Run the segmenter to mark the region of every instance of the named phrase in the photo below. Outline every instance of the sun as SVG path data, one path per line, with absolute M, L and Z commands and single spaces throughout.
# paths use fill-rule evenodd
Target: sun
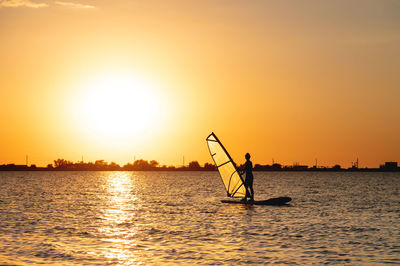
M 117 138 L 137 136 L 144 134 L 161 123 L 161 102 L 159 93 L 156 92 L 156 88 L 148 81 L 134 75 L 125 73 L 110 73 L 89 80 L 82 90 L 79 97 L 79 118 L 83 126 L 93 134 L 104 136 L 108 138 Z

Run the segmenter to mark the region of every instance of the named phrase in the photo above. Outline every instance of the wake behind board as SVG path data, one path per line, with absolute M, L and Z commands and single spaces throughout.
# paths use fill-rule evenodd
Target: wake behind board
M 231 200 L 221 200 L 222 203 L 232 203 L 237 204 L 256 205 L 267 205 L 278 206 L 285 205 L 292 200 L 290 197 L 280 197 L 276 198 L 271 198 L 267 200 L 257 201 L 249 201 Z

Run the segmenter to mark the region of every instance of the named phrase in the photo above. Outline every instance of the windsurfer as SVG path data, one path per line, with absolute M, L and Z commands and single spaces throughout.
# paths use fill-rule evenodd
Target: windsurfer
M 246 201 L 248 197 L 252 201 L 254 201 L 253 179 L 253 175 L 252 171 L 253 167 L 251 160 L 250 162 L 250 157 L 251 157 L 249 153 L 246 153 L 245 157 L 246 159 L 245 166 L 244 164 L 244 169 L 242 173 L 245 173 L 246 175 L 244 184 L 246 188 L 246 194 L 244 198 L 241 200 Z M 250 189 L 250 194 L 249 192 Z

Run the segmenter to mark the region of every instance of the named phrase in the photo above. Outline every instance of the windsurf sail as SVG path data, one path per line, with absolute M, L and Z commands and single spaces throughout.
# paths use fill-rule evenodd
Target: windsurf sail
M 244 186 L 244 182 L 236 167 L 236 165 L 232 159 L 227 151 L 219 140 L 213 132 L 206 139 L 210 153 L 217 167 L 227 192 L 228 197 L 245 197 L 246 193 L 246 187 Z

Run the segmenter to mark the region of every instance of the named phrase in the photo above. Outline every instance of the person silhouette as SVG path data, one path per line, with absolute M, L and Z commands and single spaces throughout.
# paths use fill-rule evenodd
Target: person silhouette
M 244 170 L 241 172 L 246 174 L 245 180 L 244 184 L 246 188 L 246 194 L 244 198 L 241 200 L 246 201 L 248 197 L 249 197 L 251 201 L 254 201 L 253 179 L 253 174 L 252 172 L 253 166 L 251 161 L 250 160 L 251 155 L 248 153 L 245 154 L 246 161 L 244 165 Z M 250 189 L 250 194 L 249 192 Z

